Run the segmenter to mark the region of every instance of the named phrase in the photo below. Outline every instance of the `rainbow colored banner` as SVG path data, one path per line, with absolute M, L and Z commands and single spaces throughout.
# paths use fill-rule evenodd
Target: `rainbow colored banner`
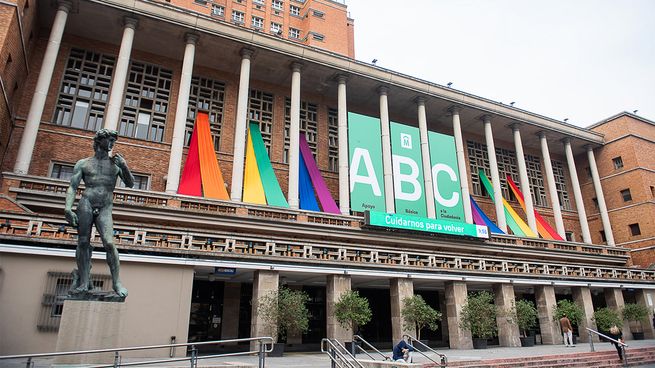
M 531 237 L 538 237 L 520 217 L 504 198 L 500 198 L 502 201 L 505 213 L 507 225 L 514 234 L 518 236 Z M 492 184 L 482 169 L 479 169 L 479 175 L 480 179 L 491 199 L 495 202 L 493 188 Z
M 541 236 L 546 239 L 552 240 L 556 240 L 565 241 L 536 210 L 534 210 L 535 218 L 536 218 L 538 231 Z M 523 209 L 527 214 L 527 211 L 523 194 L 513 180 L 511 176 L 507 175 L 507 181 L 511 189 L 518 200 Z
M 470 196 L 471 206 L 474 223 L 477 225 L 488 226 L 491 233 L 500 234 L 505 234 L 505 232 L 500 229 L 482 210 L 472 196 Z
M 243 202 L 284 207 L 289 207 L 288 203 L 280 187 L 272 166 L 262 138 L 258 123 L 251 121 L 249 125 L 247 140 L 245 169 L 243 191 Z
M 299 192 L 300 208 L 315 211 L 320 211 L 316 202 L 317 196 L 323 212 L 337 214 L 341 213 L 329 190 L 318 168 L 306 139 L 305 135 L 301 133 L 299 138 L 300 160 L 299 187 Z
M 229 200 L 229 196 L 227 192 L 220 168 L 217 161 L 209 124 L 209 118 L 207 113 L 199 112 L 196 118 L 187 157 L 180 180 L 177 193 L 180 194 L 196 196 L 203 196 L 209 198 L 224 200 Z

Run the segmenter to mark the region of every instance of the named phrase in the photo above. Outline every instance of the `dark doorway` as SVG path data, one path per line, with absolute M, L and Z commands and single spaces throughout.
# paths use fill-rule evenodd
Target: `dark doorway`
M 308 344 L 313 343 L 318 344 L 321 342 L 322 338 L 326 336 L 326 291 L 325 287 L 303 286 L 302 290 L 307 293 L 310 299 L 307 305 L 310 317 L 309 320 L 309 329 L 302 337 L 302 344 Z
M 194 280 L 192 294 L 190 313 L 189 330 L 188 342 L 194 342 L 220 340 L 221 336 L 221 325 L 222 321 L 224 282 L 213 282 L 205 280 Z
M 391 314 L 390 309 L 390 293 L 389 289 L 358 289 L 360 295 L 368 299 L 372 314 L 371 321 L 367 324 L 360 327 L 359 334 L 378 348 L 389 348 L 392 344 Z
M 442 318 L 446 318 L 444 311 L 440 311 L 440 302 L 439 293 L 435 290 L 416 290 L 415 293 L 416 295 L 420 295 L 430 307 L 442 313 Z M 439 328 L 433 331 L 426 328 L 422 329 L 421 334 L 421 340 L 428 340 L 434 345 L 433 341 L 442 341 L 442 336 L 441 325 L 439 322 Z

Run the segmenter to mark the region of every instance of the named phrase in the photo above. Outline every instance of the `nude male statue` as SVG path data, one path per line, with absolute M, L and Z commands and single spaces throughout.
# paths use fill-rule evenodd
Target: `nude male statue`
M 92 247 L 90 243 L 90 235 L 93 224 L 95 224 L 107 254 L 106 258 L 111 272 L 113 289 L 119 297 L 126 297 L 128 293 L 127 289 L 122 286 L 119 276 L 120 265 L 118 252 L 113 242 L 113 227 L 112 212 L 113 193 L 117 176 L 129 187 L 134 186 L 134 178 L 128 167 L 124 158 L 117 153 L 111 157 L 108 153 L 112 150 L 117 137 L 117 132 L 109 129 L 102 129 L 97 131 L 94 140 L 94 156 L 79 160 L 75 165 L 67 193 L 65 212 L 66 218 L 70 225 L 78 228 L 78 243 L 76 251 L 77 277 L 71 289 L 71 294 L 85 294 L 93 287 L 89 285 L 91 264 Z M 85 187 L 75 213 L 72 208 L 79 185 L 83 179 Z

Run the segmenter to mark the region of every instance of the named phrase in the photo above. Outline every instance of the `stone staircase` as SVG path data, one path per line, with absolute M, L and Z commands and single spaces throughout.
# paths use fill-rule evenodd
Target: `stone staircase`
M 473 361 L 461 361 L 449 362 L 448 367 L 467 368 L 536 368 L 569 367 L 608 368 L 618 368 L 623 367 L 622 363 L 619 359 L 615 350 L 606 351 L 566 354 L 523 357 L 502 359 L 479 360 Z M 646 347 L 642 348 L 628 348 L 628 367 L 636 367 L 655 366 L 655 347 Z M 432 364 L 428 364 L 423 367 L 439 367 Z

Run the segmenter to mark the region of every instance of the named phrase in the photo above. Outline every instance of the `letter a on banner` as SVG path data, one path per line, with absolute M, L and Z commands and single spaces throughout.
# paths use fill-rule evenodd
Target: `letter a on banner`
M 422 165 L 419 128 L 400 124 L 395 122 L 391 122 L 390 127 L 392 152 L 393 152 L 392 158 L 395 202 L 396 213 L 398 214 L 427 217 L 426 206 L 424 192 L 424 179 L 422 169 Z
M 429 146 L 432 178 L 436 210 L 436 219 L 460 222 L 465 222 L 463 202 L 462 199 L 454 137 L 433 132 L 428 132 Z
M 385 212 L 383 173 L 380 119 L 348 112 L 348 120 L 349 166 L 350 184 L 351 210 L 360 212 L 371 210 Z

